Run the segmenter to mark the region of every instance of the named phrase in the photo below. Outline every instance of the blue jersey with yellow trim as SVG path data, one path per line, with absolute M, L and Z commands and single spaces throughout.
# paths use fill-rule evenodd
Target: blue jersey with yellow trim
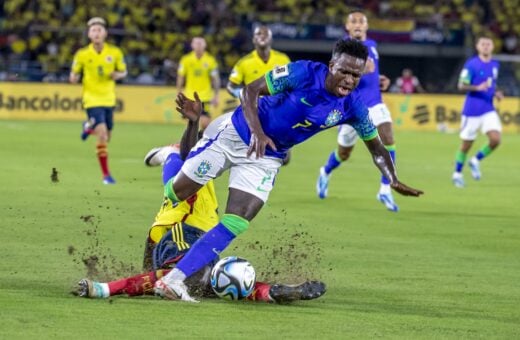
M 354 127 L 361 138 L 365 140 L 377 137 L 377 130 L 368 116 L 368 111 L 359 94 L 356 90 L 345 97 L 338 97 L 326 90 L 325 81 L 329 69 L 325 64 L 308 61 L 299 61 L 277 67 L 265 74 L 265 78 L 271 95 L 262 97 L 258 100 L 258 113 L 260 122 L 265 134 L 271 138 L 277 147 L 277 152 L 267 147 L 265 155 L 282 158 L 291 147 L 304 141 L 320 131 L 342 124 L 348 124 Z M 231 121 L 244 143 L 249 144 L 251 136 L 251 132 L 247 123 L 241 105 L 235 110 Z

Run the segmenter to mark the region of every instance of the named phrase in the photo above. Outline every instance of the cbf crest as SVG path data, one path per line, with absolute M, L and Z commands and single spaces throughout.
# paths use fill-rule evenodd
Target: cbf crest
M 199 165 L 196 171 L 194 171 L 194 173 L 197 177 L 202 178 L 208 173 L 212 166 L 210 162 L 206 160 L 203 160 Z
M 328 128 L 336 125 L 341 121 L 342 117 L 342 115 L 340 111 L 336 109 L 335 109 L 329 113 L 325 121 L 324 125 L 321 126 L 321 128 Z

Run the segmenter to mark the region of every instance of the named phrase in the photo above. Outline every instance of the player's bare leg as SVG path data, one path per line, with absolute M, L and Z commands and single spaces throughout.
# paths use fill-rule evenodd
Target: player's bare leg
M 474 157 L 472 157 L 468 164 L 471 170 L 472 177 L 476 180 L 480 180 L 481 176 L 480 166 L 480 162 L 486 157 L 490 154 L 500 145 L 501 139 L 501 132 L 494 130 L 486 132 L 488 139 L 488 144 L 484 145 L 478 152 Z
M 452 176 L 452 181 L 455 187 L 460 188 L 464 188 L 465 184 L 462 172 L 467 155 L 473 144 L 473 140 L 462 140 L 462 142 L 459 150 L 457 151 L 456 158 L 455 170 Z
M 395 163 L 395 143 L 393 135 L 393 127 L 391 122 L 384 122 L 377 126 L 378 132 L 382 142 L 387 150 L 389 152 L 393 162 Z M 390 180 L 383 176 L 381 178 L 381 183 L 379 191 L 376 197 L 380 202 L 384 204 L 389 211 L 398 212 L 398 207 L 394 201 L 390 184 Z

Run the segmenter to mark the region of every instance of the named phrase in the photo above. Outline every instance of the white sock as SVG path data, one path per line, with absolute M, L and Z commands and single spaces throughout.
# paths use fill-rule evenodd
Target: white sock
M 167 275 L 164 276 L 162 280 L 166 282 L 166 283 L 170 283 L 174 281 L 183 281 L 186 279 L 186 275 L 183 272 L 176 268 L 172 269 Z
M 475 163 L 477 163 L 477 165 L 480 161 L 474 156 L 473 156 L 470 161 L 470 162 Z
M 379 193 L 382 194 L 390 194 L 391 192 L 391 188 L 389 184 L 384 184 L 382 182 L 380 188 Z
M 110 291 L 108 283 L 101 283 L 99 284 L 102 290 L 102 296 L 103 298 L 107 298 L 110 297 Z

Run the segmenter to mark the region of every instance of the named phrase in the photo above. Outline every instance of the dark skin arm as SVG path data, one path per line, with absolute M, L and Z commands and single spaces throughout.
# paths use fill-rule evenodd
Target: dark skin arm
M 364 142 L 370 152 L 373 158 L 374 163 L 378 168 L 382 174 L 390 180 L 392 189 L 402 195 L 407 196 L 413 196 L 417 197 L 423 194 L 423 191 L 409 187 L 403 183 L 399 182 L 396 173 L 395 167 L 389 153 L 388 152 L 382 143 L 379 137 Z
M 249 143 L 249 149 L 247 153 L 248 158 L 254 151 L 257 159 L 264 156 L 266 147 L 269 146 L 272 150 L 276 151 L 276 147 L 274 143 L 264 132 L 261 126 L 258 115 L 258 102 L 259 96 L 263 96 L 270 95 L 266 81 L 264 77 L 262 77 L 246 86 L 242 92 L 241 100 L 244 116 L 251 131 L 251 139 Z
M 188 120 L 188 124 L 183 134 L 180 145 L 180 156 L 182 160 L 185 160 L 191 149 L 198 141 L 199 119 L 202 112 L 202 104 L 198 96 L 197 92 L 194 92 L 195 101 L 189 100 L 183 93 L 179 93 L 176 99 L 177 108 L 176 109 L 180 114 Z

